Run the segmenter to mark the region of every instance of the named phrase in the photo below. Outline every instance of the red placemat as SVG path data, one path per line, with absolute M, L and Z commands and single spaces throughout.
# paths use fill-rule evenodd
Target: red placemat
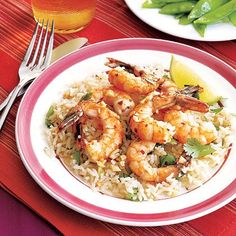
M 19 101 L 14 106 L 0 135 L 0 180 L 1 186 L 57 228 L 62 234 L 71 235 L 81 233 L 88 235 L 179 235 L 234 235 L 236 230 L 236 202 L 235 200 L 215 212 L 201 218 L 184 223 L 174 225 L 158 227 L 131 227 L 111 224 L 92 219 L 71 210 L 62 205 L 53 199 L 40 188 L 33 180 L 24 167 L 19 157 L 15 141 L 14 124 Z M 221 42 L 198 42 L 186 40 L 167 35 L 150 27 L 135 17 L 122 0 L 98 0 L 96 17 L 88 27 L 82 31 L 74 34 L 66 35 L 56 35 L 55 40 L 55 46 L 70 39 L 75 38 L 79 36 L 88 37 L 91 44 L 105 40 L 128 37 L 148 37 L 165 39 L 188 44 L 197 47 L 214 55 L 236 68 L 236 45 L 235 41 Z M 26 49 L 34 28 L 35 23 L 32 16 L 30 1 L 6 0 L 1 2 L 0 9 L 0 59 L 1 63 L 0 72 L 0 101 L 2 101 L 10 90 L 15 86 L 18 81 L 17 71 Z

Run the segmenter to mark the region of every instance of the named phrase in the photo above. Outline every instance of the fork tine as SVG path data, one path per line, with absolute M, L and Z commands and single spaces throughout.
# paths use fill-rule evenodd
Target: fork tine
M 40 54 L 37 67 L 40 68 L 40 65 L 41 67 L 43 61 L 43 57 L 46 45 L 48 32 L 49 20 L 47 20 L 46 29 L 46 30 L 43 43 Z
M 51 28 L 51 32 L 49 41 L 47 50 L 44 62 L 41 67 L 41 69 L 45 68 L 46 67 L 50 64 L 50 62 L 52 54 L 53 45 L 54 37 L 54 20 L 52 20 Z
M 43 30 L 44 22 L 44 18 L 42 21 L 42 25 L 40 35 L 36 46 L 33 58 L 30 64 L 30 68 L 32 66 L 33 67 L 37 58 L 38 53 L 40 46 L 42 38 Z
M 28 47 L 25 55 L 23 59 L 22 63 L 27 64 L 30 58 L 30 56 L 33 50 L 35 41 L 36 39 L 39 25 L 38 21 L 36 24 L 32 38 Z
M 29 61 L 34 47 L 38 29 L 38 23 L 36 23 L 36 27 L 33 34 L 32 39 L 30 43 L 25 56 L 22 62 L 18 71 L 19 77 L 20 77 L 20 81 L 13 91 L 5 108 L 0 117 L 0 131 L 2 127 L 13 104 L 16 98 L 20 91 L 24 86 L 28 84 L 35 78 L 40 75 L 41 72 L 49 65 L 51 58 L 53 46 L 54 30 L 54 21 L 52 21 L 51 32 L 48 45 L 47 50 L 43 64 L 40 67 L 39 61 L 39 59 L 37 64 L 36 60 L 38 56 L 38 52 L 40 48 L 41 41 L 43 33 L 43 29 L 44 21 L 42 21 L 42 27 L 38 41 L 34 53 L 33 60 L 32 62 L 28 64 Z M 45 38 L 42 47 L 44 52 L 47 39 L 48 26 L 45 34 Z M 41 54 L 44 55 L 42 51 L 39 57 L 42 57 Z M 42 58 L 41 60 L 40 58 L 40 64 L 41 62 Z

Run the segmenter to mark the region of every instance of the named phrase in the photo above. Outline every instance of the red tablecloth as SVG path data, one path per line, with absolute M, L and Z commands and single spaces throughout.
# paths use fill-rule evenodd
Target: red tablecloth
M 80 233 L 86 235 L 177 235 L 236 235 L 236 200 L 233 201 L 215 212 L 201 218 L 184 223 L 174 225 L 158 227 L 131 227 L 111 224 L 92 219 L 68 209 L 52 198 L 37 185 L 30 176 L 24 167 L 20 159 L 15 142 L 14 125 L 19 100 L 11 110 L 3 130 L 0 134 L 0 180 L 1 186 L 51 224 L 64 234 L 69 235 L 75 235 Z M 191 45 L 197 47 L 214 55 L 236 68 L 236 41 L 220 42 L 199 42 L 186 40 L 171 36 L 153 29 L 138 19 L 127 7 L 123 0 L 98 0 L 96 17 L 90 25 L 85 29 L 78 33 L 67 35 L 55 35 L 55 46 L 70 39 L 80 36 L 88 37 L 90 44 L 110 39 L 129 37 L 148 37 L 166 39 Z M 0 7 L 0 101 L 2 101 L 10 90 L 17 84 L 18 80 L 17 71 L 26 49 L 34 28 L 35 23 L 32 16 L 30 1 L 10 0 L 0 0 Z

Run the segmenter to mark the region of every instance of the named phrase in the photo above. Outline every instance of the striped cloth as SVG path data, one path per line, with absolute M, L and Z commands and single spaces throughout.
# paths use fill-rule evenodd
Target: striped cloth
M 0 186 L 10 193 L 58 229 L 62 234 L 69 235 L 77 235 L 80 233 L 86 235 L 151 235 L 190 235 L 194 236 L 203 235 L 224 235 L 228 236 L 236 234 L 236 200 L 211 214 L 189 222 L 173 225 L 158 227 L 131 227 L 111 224 L 92 219 L 77 213 L 65 207 L 53 199 L 40 188 L 32 179 L 24 167 L 21 161 L 17 150 L 14 133 L 16 112 L 20 101 L 18 100 L 13 107 L 7 120 L 3 130 L 0 134 Z M 141 21 L 130 11 L 122 0 L 98 0 L 97 7 L 96 17 L 88 27 L 80 32 L 68 35 L 56 35 L 55 40 L 55 46 L 76 37 L 81 36 L 88 37 L 90 44 L 101 41 L 118 38 L 133 37 L 146 37 L 166 39 L 190 45 L 199 48 L 212 54 L 236 68 L 236 41 L 220 42 L 198 42 L 182 39 L 168 35 L 153 29 Z M 0 101 L 4 100 L 8 93 L 18 82 L 18 68 L 23 57 L 34 28 L 35 23 L 32 16 L 30 1 L 14 0 L 1 0 L 0 7 L 0 59 L 1 63 L 0 70 Z

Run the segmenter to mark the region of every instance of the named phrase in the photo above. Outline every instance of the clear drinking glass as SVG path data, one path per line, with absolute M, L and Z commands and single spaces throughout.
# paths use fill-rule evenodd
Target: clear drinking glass
M 55 32 L 62 33 L 70 33 L 78 31 L 84 28 L 90 23 L 93 18 L 95 14 L 96 0 L 32 0 L 31 3 L 33 12 L 35 19 L 40 21 L 43 19 L 51 21 L 53 18 L 55 25 Z

